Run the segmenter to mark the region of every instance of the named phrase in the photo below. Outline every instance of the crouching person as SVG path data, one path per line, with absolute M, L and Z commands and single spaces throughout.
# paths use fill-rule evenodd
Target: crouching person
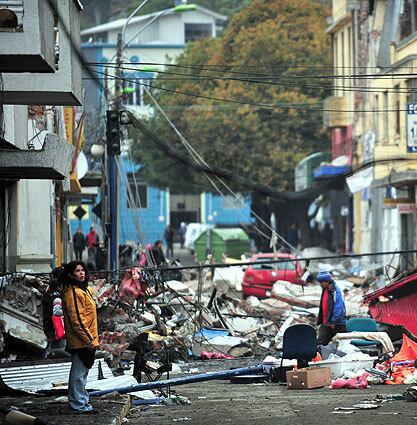
M 83 413 L 92 411 L 92 407 L 89 402 L 89 398 L 86 387 L 88 373 L 94 362 L 95 352 L 99 345 L 96 304 L 93 298 L 91 290 L 88 286 L 87 266 L 81 261 L 73 261 L 69 262 L 60 276 L 60 281 L 62 285 L 62 290 L 61 294 L 63 306 L 65 329 L 67 344 L 67 349 L 71 355 L 71 367 L 68 386 L 68 397 L 70 410 L 75 413 Z
M 320 305 L 318 320 L 319 329 L 317 341 L 318 345 L 328 345 L 332 338 L 338 333 L 346 333 L 346 310 L 342 292 L 333 279 L 330 273 L 326 271 L 322 271 L 317 274 L 317 279 L 322 287 L 322 291 Z

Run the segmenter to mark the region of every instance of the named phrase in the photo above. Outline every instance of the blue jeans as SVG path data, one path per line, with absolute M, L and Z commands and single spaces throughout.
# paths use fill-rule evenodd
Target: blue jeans
M 71 354 L 71 368 L 69 377 L 68 388 L 68 397 L 70 408 L 77 411 L 88 411 L 92 410 L 92 406 L 89 403 L 89 396 L 86 390 L 87 378 L 89 369 L 85 367 L 78 353 Z

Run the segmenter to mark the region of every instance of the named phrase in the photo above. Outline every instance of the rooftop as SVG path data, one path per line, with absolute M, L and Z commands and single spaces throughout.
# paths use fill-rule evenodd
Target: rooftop
M 122 18 L 106 23 L 85 29 L 86 30 L 81 31 L 81 36 L 87 35 L 106 32 L 113 30 L 120 29 L 124 26 L 128 19 L 126 18 Z M 142 15 L 135 17 L 130 20 L 129 25 L 133 25 L 133 24 L 146 21 L 155 17 L 164 12 L 165 12 L 167 16 L 175 14 L 172 9 L 165 9 L 150 14 Z M 221 21 L 223 22 L 227 20 L 227 16 L 219 14 L 201 6 L 197 6 L 196 10 L 204 14 L 208 15 L 212 17 L 217 21 Z

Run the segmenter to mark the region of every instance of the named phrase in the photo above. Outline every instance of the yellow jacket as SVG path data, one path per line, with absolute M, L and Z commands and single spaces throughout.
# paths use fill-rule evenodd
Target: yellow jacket
M 99 343 L 96 304 L 93 298 L 91 290 L 88 286 L 86 289 L 73 285 L 65 285 L 61 293 L 63 306 L 65 330 L 68 349 L 76 349 L 89 347 L 93 346 L 98 347 Z

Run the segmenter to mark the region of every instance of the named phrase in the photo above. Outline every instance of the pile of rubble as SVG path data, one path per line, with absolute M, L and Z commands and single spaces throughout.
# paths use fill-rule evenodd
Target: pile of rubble
M 319 285 L 310 285 L 303 287 L 280 281 L 273 286 L 272 298 L 263 300 L 253 297 L 243 300 L 238 290 L 242 272 L 240 267 L 234 265 L 228 273 L 215 274 L 212 280 L 203 276 L 199 281 L 195 279 L 180 281 L 162 279 L 145 273 L 138 268 L 129 269 L 119 283 L 112 283 L 105 279 L 94 280 L 91 284 L 94 291 L 98 309 L 101 350 L 112 367 L 131 360 L 135 357 L 138 336 L 149 333 L 149 340 L 156 350 L 165 347 L 174 352 L 177 360 L 186 360 L 190 354 L 197 357 L 204 353 L 218 353 L 235 357 L 271 353 L 280 348 L 284 331 L 290 324 L 301 323 L 315 324 L 321 292 Z M 5 333 L 36 347 L 38 356 L 45 343 L 42 327 L 41 298 L 48 285 L 48 276 L 38 277 L 23 275 L 17 275 L 3 282 L 0 317 Z M 362 291 L 353 289 L 346 292 L 347 303 L 355 313 L 359 312 L 358 307 L 361 303 Z

